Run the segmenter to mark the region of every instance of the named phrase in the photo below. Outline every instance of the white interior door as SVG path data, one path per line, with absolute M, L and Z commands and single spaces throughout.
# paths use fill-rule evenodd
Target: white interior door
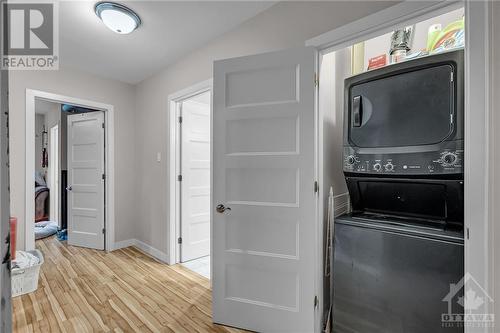
M 208 98 L 189 99 L 182 102 L 181 107 L 182 120 L 181 127 L 181 172 L 182 176 L 181 189 L 181 261 L 183 262 L 210 255 L 210 91 L 203 94 Z
M 56 222 L 60 225 L 59 210 L 59 202 L 60 184 L 59 180 L 60 176 L 59 167 L 59 126 L 55 125 L 50 128 L 49 145 L 49 171 L 50 209 L 50 220 Z
M 215 322 L 260 332 L 314 332 L 316 278 L 319 270 L 316 207 L 318 198 L 314 192 L 315 170 L 315 99 L 314 76 L 316 53 L 312 47 L 218 61 L 214 65 L 213 168 L 213 317 Z
M 67 117 L 68 149 L 67 157 L 68 171 L 68 244 L 73 245 L 103 250 L 104 246 L 104 181 L 103 177 L 104 171 L 104 113 L 99 111 L 72 115 Z

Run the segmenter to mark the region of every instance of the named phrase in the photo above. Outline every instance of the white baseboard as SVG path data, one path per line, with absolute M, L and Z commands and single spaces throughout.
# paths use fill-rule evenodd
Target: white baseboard
M 128 240 L 119 241 L 114 243 L 114 245 L 111 250 L 113 251 L 116 250 L 123 248 L 129 247 L 135 245 L 135 239 L 126 239 Z
M 135 239 L 135 243 L 134 245 L 146 253 L 159 260 L 165 263 L 168 263 L 168 255 L 161 251 L 139 240 Z
M 137 239 L 122 240 L 124 241 L 115 242 L 113 250 L 116 250 L 132 246 L 135 246 L 147 254 L 157 259 L 162 262 L 168 263 L 168 255 L 165 253 Z

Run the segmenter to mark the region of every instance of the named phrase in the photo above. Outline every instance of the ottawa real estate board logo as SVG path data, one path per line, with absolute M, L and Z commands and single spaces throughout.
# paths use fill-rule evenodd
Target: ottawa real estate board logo
M 58 6 L 57 2 L 35 1 L 30 2 L 12 1 L 7 2 L 2 2 L 1 10 L 3 29 L 1 48 L 1 68 L 9 70 L 57 70 L 59 65 L 59 59 L 58 54 L 59 50 L 58 21 Z
M 447 312 L 441 315 L 442 323 L 442 327 L 453 328 L 460 328 L 464 327 L 477 328 L 491 328 L 495 327 L 495 319 L 494 315 L 491 311 L 493 304 L 493 299 L 470 273 L 466 273 L 462 279 L 456 283 L 450 284 L 449 293 L 441 300 L 447 303 Z

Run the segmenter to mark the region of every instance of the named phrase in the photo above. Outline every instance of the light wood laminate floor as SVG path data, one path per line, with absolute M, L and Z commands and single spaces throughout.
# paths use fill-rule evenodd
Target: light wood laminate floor
M 117 250 L 110 253 L 65 245 L 53 237 L 36 242 L 36 247 L 43 252 L 45 260 L 40 273 L 39 286 L 36 292 L 13 298 L 13 326 L 15 332 L 181 332 L 189 333 L 198 332 L 244 332 L 231 328 L 212 324 L 211 313 L 211 293 L 209 280 L 180 265 L 171 266 L 158 262 L 134 247 Z

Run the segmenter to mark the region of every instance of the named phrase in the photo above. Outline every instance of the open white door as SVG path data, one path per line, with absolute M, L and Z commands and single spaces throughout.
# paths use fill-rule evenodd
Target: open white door
M 313 332 L 318 270 L 318 246 L 317 197 L 315 193 L 315 94 L 314 79 L 316 52 L 312 47 L 218 61 L 214 65 L 213 159 L 213 316 L 214 322 L 261 332 Z
M 210 104 L 203 103 L 189 99 L 182 102 L 181 107 L 182 122 L 181 127 L 181 157 L 181 172 L 182 176 L 181 191 L 181 262 L 183 262 L 210 255 Z M 206 92 L 208 99 L 209 103 L 210 92 Z
M 68 176 L 68 243 L 72 245 L 103 250 L 104 246 L 104 169 L 104 115 L 101 111 L 70 115 L 67 119 L 68 150 L 67 154 Z

